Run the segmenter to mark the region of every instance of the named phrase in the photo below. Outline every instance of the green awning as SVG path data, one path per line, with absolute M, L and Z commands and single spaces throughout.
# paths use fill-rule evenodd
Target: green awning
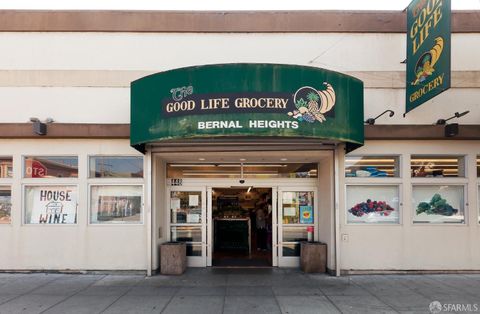
M 131 145 L 140 150 L 148 143 L 182 139 L 229 137 L 264 137 L 315 138 L 322 140 L 346 142 L 349 148 L 361 146 L 364 141 L 363 104 L 363 82 L 347 75 L 319 68 L 302 66 L 277 64 L 217 64 L 182 68 L 158 73 L 142 78 L 131 83 Z

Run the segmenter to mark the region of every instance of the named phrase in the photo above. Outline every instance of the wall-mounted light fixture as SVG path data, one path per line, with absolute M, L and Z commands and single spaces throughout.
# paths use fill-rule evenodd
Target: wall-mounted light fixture
M 436 123 L 436 125 L 446 125 L 448 121 L 455 118 L 459 118 L 464 116 L 470 112 L 468 110 L 461 113 L 457 112 L 455 112 L 455 114 L 453 116 L 446 119 L 438 119 Z
M 55 121 L 51 118 L 48 118 L 43 122 L 39 120 L 39 119 L 35 117 L 31 117 L 29 120 L 33 123 L 33 132 L 38 135 L 42 135 L 42 136 L 47 134 L 47 125 Z
M 370 125 L 374 125 L 376 120 L 377 119 L 383 115 L 388 112 L 389 113 L 389 117 L 393 117 L 394 115 L 394 111 L 390 110 L 385 110 L 385 111 L 378 115 L 377 117 L 373 118 L 369 118 L 363 123 Z
M 448 121 L 455 118 L 459 118 L 464 116 L 470 112 L 468 110 L 461 113 L 457 112 L 453 115 L 453 116 L 446 119 L 438 119 L 436 123 L 436 125 L 442 125 L 446 126 L 444 131 L 445 137 L 453 137 L 459 134 L 459 127 L 458 123 L 455 123 L 447 124 L 447 120 Z

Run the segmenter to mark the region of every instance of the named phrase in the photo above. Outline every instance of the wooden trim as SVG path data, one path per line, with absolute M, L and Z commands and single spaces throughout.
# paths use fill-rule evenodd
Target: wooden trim
M 58 123 L 47 124 L 47 135 L 38 135 L 33 132 L 33 127 L 32 123 L 0 123 L 0 138 L 14 138 L 18 139 L 39 138 L 53 138 L 76 139 L 80 138 L 103 139 L 128 139 L 130 135 L 130 124 L 80 124 Z
M 99 87 L 130 88 L 131 82 L 140 78 L 156 73 L 155 71 L 123 70 L 0 70 L 0 87 Z M 405 89 L 405 71 L 345 71 L 344 74 L 350 75 L 363 81 L 366 89 L 372 88 L 399 89 Z M 451 71 L 451 88 L 476 88 L 480 87 L 480 71 L 473 70 L 471 71 Z
M 258 32 L 262 33 L 328 32 L 377 33 L 406 33 L 406 13 L 402 11 L 251 11 L 207 11 L 203 12 L 173 11 L 53 11 L 1 10 L 0 15 L 0 32 L 185 32 L 200 33 Z M 455 11 L 452 15 L 452 32 L 463 33 L 480 32 L 480 11 Z
M 103 139 L 128 139 L 130 135 L 130 124 L 84 124 L 54 123 L 47 125 L 47 135 L 42 136 L 34 134 L 32 124 L 30 123 L 0 123 L 0 138 L 14 138 L 18 139 L 41 138 L 53 138 L 76 139 L 80 138 Z M 480 125 L 459 125 L 459 136 L 449 138 L 444 136 L 444 126 L 438 125 L 365 125 L 365 140 L 473 140 L 480 140 Z M 217 145 L 221 142 L 227 143 L 235 140 L 225 140 L 224 138 L 217 141 L 213 140 L 197 140 L 203 144 L 207 143 Z M 191 140 L 168 142 L 168 146 L 181 146 L 187 143 L 191 144 Z M 279 142 L 272 141 L 271 145 L 277 145 Z M 288 137 L 280 140 L 289 141 Z M 272 139 L 266 139 L 266 144 Z M 306 141 L 314 142 L 316 141 L 307 139 Z
M 445 126 L 441 125 L 365 125 L 365 140 L 480 140 L 480 125 L 459 125 L 459 134 L 454 137 L 445 137 L 444 132 Z

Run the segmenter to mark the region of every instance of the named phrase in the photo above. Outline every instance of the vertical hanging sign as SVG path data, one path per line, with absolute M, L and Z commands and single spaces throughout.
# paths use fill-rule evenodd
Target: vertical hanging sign
M 406 82 L 406 112 L 408 112 L 444 91 L 450 88 L 450 73 L 451 67 L 450 63 L 451 23 L 451 0 L 413 0 L 407 8 L 407 59 Z

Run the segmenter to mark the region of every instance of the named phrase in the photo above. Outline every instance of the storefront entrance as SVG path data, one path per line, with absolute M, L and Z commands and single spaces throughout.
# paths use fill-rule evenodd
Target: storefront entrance
M 297 180 L 297 184 L 278 182 L 274 187 L 270 178 L 238 186 L 238 180 L 224 180 L 224 185 L 208 186 L 208 179 L 205 185 L 199 186 L 192 181 L 190 187 L 187 180 L 182 181 L 182 186 L 168 186 L 167 191 L 167 205 L 169 209 L 169 241 L 187 242 L 187 258 L 189 266 L 198 267 L 210 266 L 227 267 L 264 267 L 277 266 L 294 267 L 299 266 L 300 242 L 308 240 L 308 232 L 311 232 L 312 239 L 316 240 L 318 223 L 317 192 L 316 180 L 308 179 L 304 182 Z
M 159 245 L 169 241 L 185 242 L 187 246 L 187 266 L 192 267 L 298 267 L 300 263 L 300 242 L 309 240 L 309 232 L 313 240 L 328 243 L 330 266 L 334 263 L 334 243 L 333 178 L 334 160 L 333 151 L 324 149 L 315 151 L 299 150 L 293 151 L 239 152 L 155 153 L 153 157 L 153 180 L 152 247 L 153 265 L 159 265 Z M 264 211 L 258 215 L 265 219 L 265 224 L 259 223 L 257 227 L 257 212 L 260 207 Z
M 212 265 L 223 267 L 265 267 L 272 266 L 272 249 L 273 245 L 272 228 L 272 188 L 258 188 L 250 186 L 248 187 L 212 188 L 212 206 L 213 236 Z

